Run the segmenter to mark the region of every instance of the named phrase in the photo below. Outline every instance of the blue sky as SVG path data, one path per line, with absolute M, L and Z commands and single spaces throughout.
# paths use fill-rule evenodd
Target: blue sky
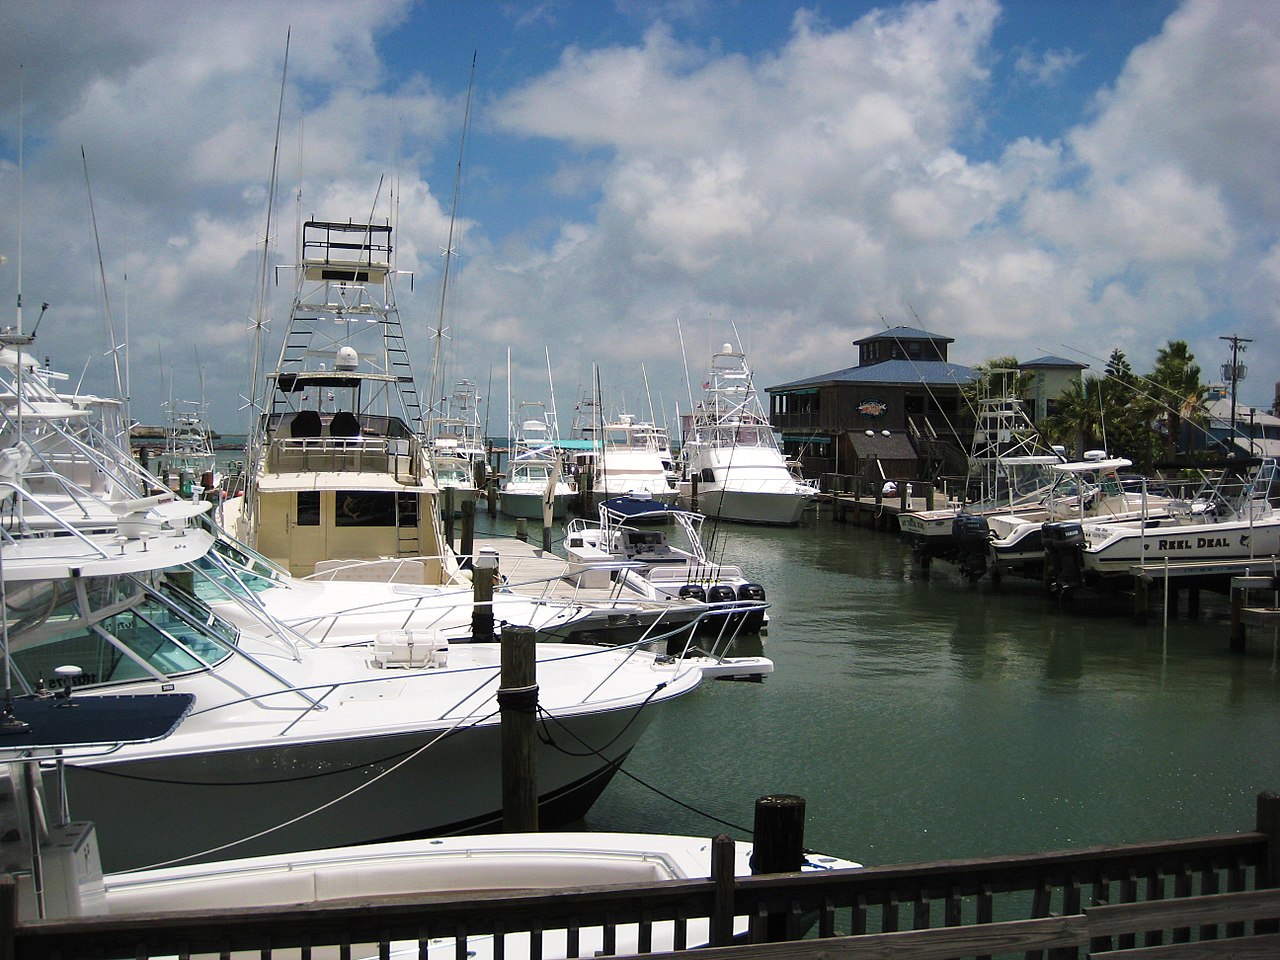
M 507 348 L 518 395 L 545 400 L 548 350 L 562 422 L 598 367 L 607 393 L 646 413 L 641 364 L 662 411 L 687 406 L 685 362 L 696 385 L 713 346 L 740 337 L 763 387 L 853 364 L 855 339 L 902 322 L 955 338 L 953 361 L 1056 354 L 1100 367 L 1116 347 L 1143 373 L 1167 339 L 1187 339 L 1209 380 L 1228 357 L 1221 335 L 1251 337 L 1241 400 L 1269 406 L 1279 376 L 1280 215 L 1280 5 L 1231 0 L 1089 2 L 950 0 L 923 3 L 643 2 L 190 2 L 157 8 L 150 1 L 53 2 L 0 6 L 0 297 L 16 303 L 18 249 L 28 321 L 49 300 L 39 346 L 96 390 L 109 388 L 108 329 L 88 200 L 92 196 L 116 337 L 128 319 L 133 416 L 158 423 L 164 398 L 193 399 L 201 377 L 218 427 L 240 430 L 252 348 L 250 330 L 286 32 L 292 30 L 273 263 L 293 263 L 296 214 L 361 218 L 384 176 L 381 216 L 394 183 L 400 266 L 415 273 L 398 298 L 420 371 L 427 372 L 472 53 L 477 65 L 446 322 L 448 376 L 493 383 L 494 411 L 504 410 Z M 281 336 L 291 285 L 271 289 L 271 332 Z M 19 63 L 25 131 L 22 203 L 18 200 Z

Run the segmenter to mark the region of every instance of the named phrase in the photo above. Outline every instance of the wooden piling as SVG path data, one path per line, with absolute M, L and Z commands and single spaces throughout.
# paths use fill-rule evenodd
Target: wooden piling
M 1137 625 L 1144 625 L 1147 621 L 1149 602 L 1149 593 L 1150 579 L 1144 574 L 1136 574 L 1134 578 L 1133 595 L 1133 622 Z
M 1232 653 L 1245 653 L 1247 646 L 1246 631 L 1242 615 L 1248 591 L 1246 587 L 1240 582 L 1241 578 L 1233 578 L 1231 583 L 1230 600 L 1230 622 L 1229 647 Z
M 454 545 L 454 533 L 455 507 L 454 503 L 455 489 L 451 487 L 445 487 L 441 492 L 441 511 L 446 542 L 452 551 Z
M 471 568 L 474 548 L 475 514 L 475 500 L 467 499 L 461 504 L 461 566 L 465 569 Z
M 501 638 L 501 678 L 497 696 L 501 719 L 503 828 L 508 833 L 538 832 L 538 800 L 535 751 L 538 692 L 536 677 L 534 631 L 533 627 L 508 625 L 503 628 Z
M 793 795 L 769 795 L 756 799 L 751 864 L 753 874 L 792 872 L 800 870 L 804 860 L 803 849 L 805 798 Z
M 753 874 L 796 872 L 800 870 L 804 861 L 804 842 L 805 799 L 794 795 L 771 795 L 756 799 L 751 866 Z M 771 942 L 786 939 L 788 935 L 786 913 L 771 913 L 766 920 L 766 939 Z
M 492 642 L 494 637 L 494 619 L 493 606 L 494 586 L 499 574 L 497 552 L 491 549 L 484 549 L 477 554 L 474 561 L 472 578 L 473 592 L 472 627 L 472 640 L 478 642 Z

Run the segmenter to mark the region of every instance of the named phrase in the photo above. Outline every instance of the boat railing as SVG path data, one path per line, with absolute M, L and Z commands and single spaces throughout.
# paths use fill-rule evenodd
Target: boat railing
M 266 470 L 273 473 L 294 472 L 352 472 L 392 474 L 399 479 L 419 479 L 422 471 L 417 438 L 356 437 L 352 438 L 317 437 L 301 438 L 275 437 L 268 448 Z
M 573 949 L 590 929 L 602 939 L 603 954 L 618 955 L 628 925 L 638 952 L 685 951 L 711 941 L 699 954 L 719 958 L 921 957 L 1026 956 L 1149 956 L 1182 957 L 1275 956 L 1280 944 L 1275 918 L 1280 911 L 1280 796 L 1265 792 L 1258 797 L 1256 823 L 1252 830 L 1174 840 L 907 864 L 733 876 L 733 839 L 715 837 L 710 877 L 562 890 L 463 890 L 452 896 L 437 891 L 257 909 L 214 909 L 172 916 L 149 914 L 33 921 L 17 920 L 16 881 L 0 877 L 0 953 L 20 959 L 57 956 L 144 957 L 247 954 L 280 955 L 287 950 L 350 952 L 350 944 L 369 944 L 377 956 L 429 950 L 442 940 L 459 957 L 477 949 L 500 955 L 549 953 L 554 936 Z M 747 928 L 734 947 L 736 918 L 747 918 Z M 766 849 L 771 838 L 761 831 L 755 850 Z

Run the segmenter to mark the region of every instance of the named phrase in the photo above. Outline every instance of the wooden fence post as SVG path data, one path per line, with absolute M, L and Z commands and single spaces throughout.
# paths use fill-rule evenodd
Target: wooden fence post
M 1280 886 L 1280 794 L 1269 791 L 1258 793 L 1256 811 L 1256 830 L 1267 837 L 1266 852 L 1264 862 L 1258 866 L 1255 887 L 1260 888 L 1274 888 Z M 1255 935 L 1280 933 L 1280 921 L 1272 920 L 1255 920 L 1254 929 Z
M 735 843 L 729 835 L 721 834 L 713 839 L 711 863 L 711 878 L 715 886 L 713 911 L 710 920 L 710 946 L 726 946 L 732 943 L 735 908 L 736 870 L 735 863 Z
M 509 833 L 538 831 L 538 800 L 535 753 L 538 689 L 536 679 L 535 632 L 532 627 L 506 625 L 501 632 L 501 678 L 497 696 L 501 718 L 503 830 Z

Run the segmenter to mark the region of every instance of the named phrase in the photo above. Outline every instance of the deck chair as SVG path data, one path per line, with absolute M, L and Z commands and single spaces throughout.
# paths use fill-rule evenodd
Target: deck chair
M 295 414 L 290 426 L 290 437 L 296 439 L 315 438 L 321 435 L 321 419 L 319 413 L 314 410 L 303 410 Z

